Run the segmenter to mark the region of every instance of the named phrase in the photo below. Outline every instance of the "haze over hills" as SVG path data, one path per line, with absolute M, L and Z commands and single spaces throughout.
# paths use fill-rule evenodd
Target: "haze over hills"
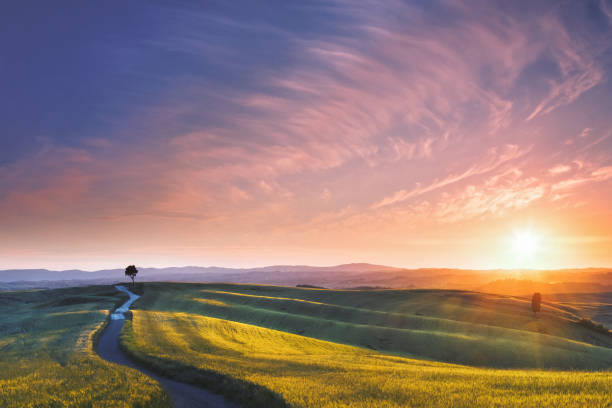
M 208 267 L 191 266 L 158 268 L 139 268 L 140 272 L 139 277 L 148 280 L 165 280 L 180 279 L 186 277 L 230 276 L 257 273 L 265 274 L 277 272 L 286 273 L 313 273 L 311 274 L 334 272 L 361 273 L 384 272 L 397 272 L 406 271 L 405 269 L 393 267 L 363 263 L 354 263 L 327 267 L 321 267 L 302 265 L 279 265 L 255 268 L 229 268 L 212 266 Z M 124 269 L 112 269 L 92 271 L 76 270 L 70 270 L 56 271 L 44 269 L 14 269 L 10 270 L 0 270 L 0 282 L 35 281 L 80 280 L 116 279 L 124 277 Z
M 200 267 L 196 266 L 157 268 L 139 268 L 138 281 L 217 282 L 271 284 L 288 286 L 311 285 L 332 288 L 428 288 L 458 289 L 515 295 L 523 295 L 538 291 L 544 293 L 587 293 L 612 292 L 612 268 L 596 268 L 553 270 L 471 270 L 440 268 L 409 269 L 364 263 L 353 263 L 333 266 L 281 265 L 253 268 Z M 43 269 L 16 269 L 0 271 L 0 290 L 8 290 L 78 286 L 93 284 L 106 284 L 125 280 L 124 269 L 113 269 L 93 271 L 74 270 L 54 271 Z

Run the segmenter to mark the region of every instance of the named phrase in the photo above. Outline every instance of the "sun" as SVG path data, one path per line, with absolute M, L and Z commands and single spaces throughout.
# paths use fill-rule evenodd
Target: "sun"
M 514 234 L 512 246 L 514 253 L 522 258 L 532 258 L 535 253 L 537 252 L 540 247 L 540 238 L 537 234 L 530 230 L 523 230 L 521 231 L 516 231 Z

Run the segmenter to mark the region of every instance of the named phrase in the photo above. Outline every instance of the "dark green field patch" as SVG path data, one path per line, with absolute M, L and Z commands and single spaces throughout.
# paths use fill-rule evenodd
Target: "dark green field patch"
M 107 312 L 125 297 L 113 287 L 105 286 L 87 287 L 0 293 L 0 408 L 40 407 L 100 407 L 135 406 L 168 407 L 167 396 L 153 380 L 132 370 L 108 363 L 92 351 L 92 333 L 107 319 Z

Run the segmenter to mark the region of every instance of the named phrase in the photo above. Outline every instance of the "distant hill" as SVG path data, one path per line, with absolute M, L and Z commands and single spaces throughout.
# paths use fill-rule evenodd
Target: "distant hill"
M 559 282 L 551 283 L 538 281 L 509 279 L 504 279 L 491 282 L 479 288 L 480 292 L 504 294 L 517 295 L 527 295 L 536 292 L 551 294 L 574 293 L 587 293 L 612 292 L 612 285 L 608 285 L 595 282 Z
M 332 266 L 280 265 L 252 268 L 236 268 L 187 266 L 183 267 L 153 268 L 139 267 L 138 281 L 215 282 L 267 284 L 285 286 L 308 285 L 332 288 L 349 288 L 362 287 L 459 289 L 511 295 L 524 295 L 538 291 L 544 293 L 595 293 L 612 291 L 612 269 L 598 268 L 554 270 L 472 270 L 445 268 L 431 268 L 409 269 L 364 263 L 351 263 Z M 0 270 L 0 290 L 9 290 L 47 288 L 96 284 L 107 284 L 125 280 L 124 268 L 93 271 L 74 270 L 56 271 L 41 269 Z
M 151 268 L 139 268 L 140 272 L 138 276 L 144 279 L 162 280 L 178 278 L 182 279 L 187 278 L 223 276 L 233 277 L 247 275 L 257 276 L 275 272 L 299 274 L 308 273 L 316 274 L 325 273 L 340 273 L 344 272 L 357 273 L 388 272 L 394 271 L 398 272 L 406 270 L 400 268 L 362 263 L 352 263 L 340 265 L 323 267 L 302 265 L 280 265 L 256 268 L 234 268 L 187 266 L 183 267 Z M 35 281 L 95 280 L 105 279 L 109 281 L 124 278 L 124 269 L 114 269 L 94 271 L 73 270 L 55 271 L 44 269 L 13 269 L 13 270 L 0 270 L 0 282 Z
M 406 269 L 394 267 L 364 263 L 352 263 L 340 265 L 320 267 L 303 265 L 280 265 L 249 269 L 249 271 L 260 272 L 357 272 L 406 271 Z

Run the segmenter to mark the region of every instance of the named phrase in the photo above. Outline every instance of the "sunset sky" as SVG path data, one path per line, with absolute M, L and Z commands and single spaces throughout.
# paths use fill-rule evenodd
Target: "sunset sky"
M 612 265 L 612 1 L 345 1 L 93 2 L 4 2 L 0 7 L 0 269 L 46 267 L 51 269 L 186 265 L 255 266 L 274 264 L 328 265 L 349 262 L 370 262 L 404 267 L 551 268 Z M 537 242 L 537 249 L 517 254 L 515 238 L 526 235 Z

